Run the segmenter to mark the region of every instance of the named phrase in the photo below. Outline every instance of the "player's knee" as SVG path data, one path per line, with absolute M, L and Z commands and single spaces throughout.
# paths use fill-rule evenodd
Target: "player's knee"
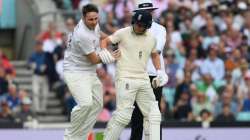
M 103 101 L 101 100 L 97 101 L 99 100 L 95 100 L 94 103 L 94 105 L 100 112 L 103 108 Z
M 150 109 L 149 116 L 148 117 L 150 122 L 153 123 L 160 123 L 161 121 L 161 114 L 158 106 L 158 102 L 153 102 Z
M 103 103 L 98 103 L 97 107 L 100 109 L 103 109 Z
M 132 114 L 134 107 L 129 107 L 131 108 L 127 108 L 121 111 L 116 112 L 115 116 L 116 114 L 115 120 L 119 123 L 124 125 L 128 125 L 129 121 L 130 122 Z

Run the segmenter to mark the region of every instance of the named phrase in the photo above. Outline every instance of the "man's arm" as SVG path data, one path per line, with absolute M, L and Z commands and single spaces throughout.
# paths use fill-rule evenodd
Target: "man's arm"
M 165 72 L 165 70 L 161 70 L 160 56 L 159 55 L 157 52 L 152 52 L 151 54 L 153 65 L 155 66 L 157 73 L 157 77 L 156 77 L 152 80 L 152 84 L 153 88 L 161 87 L 162 86 L 167 83 L 168 79 L 168 77 Z
M 108 37 L 109 36 L 105 33 L 101 31 L 100 33 L 101 35 L 101 40 L 102 40 Z
M 104 48 L 108 49 L 108 46 L 112 44 L 120 44 L 118 43 L 122 40 L 124 32 L 124 31 L 125 30 L 121 29 L 117 31 L 111 35 L 106 37 L 105 39 L 101 40 L 101 48 L 104 49 Z M 117 48 L 116 49 L 112 49 L 112 50 L 116 50 Z M 118 47 L 117 45 L 114 46 Z
M 97 64 L 102 63 L 102 62 L 99 56 L 94 52 L 91 53 L 87 55 L 86 55 L 89 61 L 93 64 Z
M 106 39 L 101 40 L 100 48 L 101 46 L 102 50 L 99 52 L 98 56 L 95 52 L 93 52 L 87 55 L 87 57 L 92 64 L 105 63 L 111 63 L 118 59 L 119 58 L 121 54 L 119 50 L 113 52 L 109 52 L 106 48 L 108 47 L 108 45 L 112 43 L 110 39 L 109 38 L 109 37 L 104 38 Z
M 92 47 L 92 43 L 91 40 L 86 37 L 80 37 L 82 38 L 77 38 L 76 41 L 77 44 L 81 50 L 83 54 L 82 55 L 86 56 L 88 60 L 89 61 L 91 62 L 89 63 L 96 64 L 100 63 L 102 62 L 100 58 L 96 52 L 95 51 L 93 45 Z
M 156 52 L 152 52 L 151 55 L 152 60 L 153 64 L 154 65 L 156 70 L 160 70 L 161 68 L 160 57 L 158 53 Z
M 119 50 L 118 50 L 111 52 L 110 52 L 106 49 L 102 49 L 97 55 L 96 52 L 93 52 L 86 55 L 89 61 L 93 64 L 103 63 L 106 64 L 115 62 L 116 60 L 120 58 L 121 54 Z
M 156 49 L 162 53 L 163 50 L 166 43 L 166 29 L 162 26 L 160 24 L 161 29 L 160 27 L 161 30 L 158 30 L 157 34 L 155 35 L 154 35 L 156 39 L 156 43 L 157 41 L 156 45 Z
M 106 39 L 101 40 L 100 48 L 101 47 L 103 49 L 107 49 L 110 44 L 112 44 L 112 43 L 109 37 L 104 38 Z

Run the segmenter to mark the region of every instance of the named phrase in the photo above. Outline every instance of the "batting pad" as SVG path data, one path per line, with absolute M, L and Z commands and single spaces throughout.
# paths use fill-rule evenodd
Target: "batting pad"
M 160 128 L 161 118 L 161 114 L 159 110 L 158 103 L 159 102 L 153 102 L 151 106 L 151 107 L 149 115 L 149 139 L 147 140 L 160 140 Z
M 113 115 L 113 116 L 109 122 L 107 128 L 105 129 L 104 136 L 104 140 L 118 140 L 120 135 L 122 131 L 129 122 L 130 122 L 133 109 L 135 108 L 133 107 L 129 108 L 126 108 L 122 110 L 117 110 Z

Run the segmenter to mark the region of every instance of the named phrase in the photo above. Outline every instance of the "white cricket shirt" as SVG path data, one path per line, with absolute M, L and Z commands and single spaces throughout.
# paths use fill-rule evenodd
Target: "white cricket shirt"
M 147 63 L 152 52 L 156 52 L 155 45 L 156 47 L 156 41 L 152 34 L 149 32 L 144 33 L 146 34 L 140 35 L 136 35 L 133 30 L 131 26 L 125 28 L 123 28 L 115 32 L 113 35 L 109 36 L 111 42 L 115 44 L 118 43 L 118 45 L 121 51 L 121 58 L 117 61 L 116 78 L 130 78 L 149 79 L 147 72 L 146 65 L 147 67 Z
M 84 72 L 88 74 L 89 73 L 96 73 L 96 69 L 97 65 L 90 62 L 86 56 L 87 55 L 93 52 L 101 50 L 100 49 L 100 29 L 98 24 L 95 29 L 96 30 L 91 30 L 86 26 L 82 20 L 80 20 L 76 27 L 75 27 L 73 32 L 69 35 L 68 39 L 67 48 L 65 52 L 64 61 L 64 72 Z
M 151 28 L 149 30 L 156 39 L 156 48 L 159 53 L 160 51 L 160 58 L 161 68 L 164 72 L 165 70 L 165 68 L 163 56 L 163 51 L 166 41 L 166 29 L 162 26 L 155 22 L 153 22 Z M 147 65 L 147 70 L 149 75 L 152 76 L 156 76 L 157 74 L 156 70 L 153 64 L 151 57 L 150 58 Z

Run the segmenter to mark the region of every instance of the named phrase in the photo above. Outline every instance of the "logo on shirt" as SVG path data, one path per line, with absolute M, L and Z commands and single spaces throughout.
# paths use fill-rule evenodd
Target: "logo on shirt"
M 129 85 L 130 84 L 126 83 L 125 88 L 127 90 L 129 90 Z
M 139 54 L 139 59 L 143 58 L 142 57 L 142 51 L 140 51 Z
M 141 21 L 142 17 L 142 15 L 140 13 L 137 19 L 139 21 Z

